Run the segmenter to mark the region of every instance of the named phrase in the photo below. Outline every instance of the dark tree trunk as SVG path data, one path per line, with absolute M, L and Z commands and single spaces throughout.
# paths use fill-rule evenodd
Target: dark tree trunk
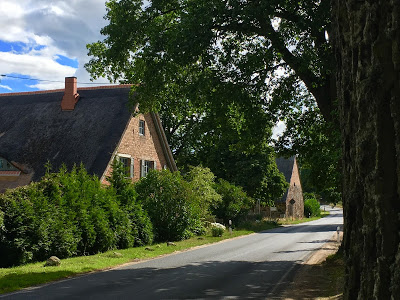
M 333 38 L 337 67 L 337 77 L 343 152 L 343 192 L 345 227 L 344 246 L 346 261 L 346 274 L 345 299 L 400 299 L 400 116 L 400 0 L 372 0 L 368 1 L 350 0 L 332 0 L 333 8 L 333 28 L 335 32 Z

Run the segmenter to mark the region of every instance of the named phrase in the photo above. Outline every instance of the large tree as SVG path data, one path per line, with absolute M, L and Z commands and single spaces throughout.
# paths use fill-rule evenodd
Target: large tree
M 222 103 L 239 107 L 245 120 L 252 120 L 262 110 L 265 114 L 260 122 L 276 121 L 280 116 L 289 124 L 298 124 L 298 118 L 307 121 L 309 131 L 299 125 L 300 143 L 308 139 L 303 137 L 312 132 L 316 137 L 312 120 L 320 113 L 323 117 L 322 132 L 330 142 L 325 144 L 335 145 L 339 123 L 342 136 L 343 196 L 345 207 L 345 231 L 344 248 L 347 261 L 347 281 L 345 295 L 347 299 L 395 299 L 399 293 L 400 271 L 395 266 L 400 265 L 399 240 L 400 225 L 399 176 L 399 65 L 399 5 L 395 1 L 317 0 L 170 0 L 143 2 L 138 0 L 112 0 L 107 3 L 109 24 L 102 31 L 106 40 L 89 45 L 89 54 L 94 56 L 87 66 L 93 77 L 102 76 L 135 84 L 142 109 L 159 109 L 165 103 L 179 107 L 188 103 L 195 108 Z M 337 103 L 341 111 L 338 116 Z
M 385 0 L 364 1 L 348 0 L 336 0 L 333 7 L 335 53 L 337 64 L 337 77 L 343 152 L 343 190 L 345 226 L 344 248 L 346 252 L 347 273 L 345 299 L 399 299 L 400 289 L 400 131 L 400 2 Z
M 337 189 L 337 162 L 338 120 L 335 116 L 335 86 L 331 46 L 328 39 L 330 28 L 330 0 L 314 1 L 257 1 L 185 0 L 151 1 L 145 4 L 137 0 L 107 2 L 109 25 L 102 29 L 106 40 L 88 45 L 90 55 L 94 56 L 87 67 L 93 77 L 106 76 L 111 80 L 133 83 L 137 92 L 135 100 L 139 101 L 142 110 L 150 109 L 160 111 L 178 164 L 187 162 L 187 158 L 193 158 L 193 146 L 203 145 L 202 136 L 210 134 L 210 125 L 218 126 L 228 106 L 238 107 L 250 127 L 246 137 L 243 133 L 237 143 L 254 149 L 265 143 L 265 129 L 278 120 L 284 120 L 288 125 L 297 123 L 296 132 L 290 129 L 280 143 L 280 152 L 284 155 L 300 154 L 300 162 L 311 170 L 312 184 L 320 191 L 333 187 Z M 320 129 L 314 125 L 312 130 L 322 143 L 316 145 L 303 138 L 292 138 L 296 136 L 307 136 L 315 115 L 319 120 Z M 318 151 L 310 150 L 312 146 L 322 147 Z M 313 109 L 303 109 L 312 105 Z M 298 120 L 306 120 L 307 124 Z

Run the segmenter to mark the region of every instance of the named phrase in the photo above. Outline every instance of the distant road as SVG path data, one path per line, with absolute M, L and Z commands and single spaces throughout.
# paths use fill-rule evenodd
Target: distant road
M 278 299 L 280 294 L 294 274 L 297 267 L 315 251 L 328 241 L 336 231 L 337 225 L 342 228 L 343 218 L 342 209 L 330 209 L 331 215 L 322 219 L 303 224 L 279 228 L 176 254 L 139 263 L 134 263 L 110 270 L 82 276 L 49 284 L 31 289 L 26 289 L 12 294 L 0 295 L 0 299 Z

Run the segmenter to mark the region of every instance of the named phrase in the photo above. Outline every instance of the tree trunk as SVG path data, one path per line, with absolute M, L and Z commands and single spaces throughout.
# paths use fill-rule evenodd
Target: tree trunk
M 334 34 L 333 38 L 337 67 L 337 78 L 343 153 L 343 173 L 344 229 L 344 247 L 346 262 L 346 279 L 344 299 L 400 299 L 400 157 L 400 1 L 396 0 L 332 0 L 333 24 Z

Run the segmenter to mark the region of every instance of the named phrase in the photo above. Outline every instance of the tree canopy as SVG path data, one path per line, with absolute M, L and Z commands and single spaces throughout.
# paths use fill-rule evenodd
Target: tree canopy
M 337 119 L 332 115 L 334 111 L 335 87 L 332 74 L 333 64 L 331 46 L 328 39 L 330 28 L 330 1 L 224 1 L 220 0 L 146 1 L 131 0 L 119 1 L 112 0 L 107 2 L 107 19 L 110 23 L 101 30 L 105 40 L 88 45 L 89 53 L 92 57 L 86 67 L 94 78 L 105 76 L 111 80 L 134 84 L 135 98 L 143 111 L 152 110 L 159 111 L 175 156 L 179 165 L 202 163 L 211 168 L 207 161 L 195 154 L 208 153 L 206 148 L 218 144 L 223 152 L 235 150 L 237 154 L 254 155 L 254 151 L 265 154 L 266 145 L 271 143 L 271 129 L 278 120 L 284 120 L 290 129 L 278 144 L 282 155 L 291 155 L 295 152 L 300 153 L 300 162 L 312 170 L 311 181 L 319 190 L 338 186 L 338 153 L 333 157 L 331 149 L 338 149 Z M 306 138 L 311 132 L 319 138 L 322 149 L 318 152 L 309 149 L 316 147 Z M 312 123 L 316 116 L 319 120 L 318 124 Z M 325 120 L 332 121 L 333 125 L 327 125 Z M 224 136 L 222 144 L 217 140 Z M 321 176 L 324 172 L 333 176 Z M 316 153 L 320 155 L 317 165 Z

